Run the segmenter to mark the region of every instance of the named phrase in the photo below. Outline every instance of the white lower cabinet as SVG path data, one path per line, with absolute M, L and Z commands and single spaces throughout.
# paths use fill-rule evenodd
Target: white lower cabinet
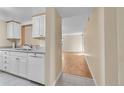
M 10 56 L 10 58 L 11 62 L 9 63 L 11 68 L 9 72 L 16 75 L 26 78 L 27 76 L 27 58 L 15 56 Z
M 10 64 L 11 68 L 10 73 L 17 75 L 22 77 L 27 78 L 27 65 L 28 61 L 25 55 L 25 57 L 19 56 L 23 54 L 21 53 L 17 53 L 17 56 L 14 55 L 10 56 L 11 63 Z M 14 51 L 13 53 L 11 52 L 10 54 L 14 54 Z M 26 53 L 25 54 L 26 56 Z
M 1 55 L 0 53 L 0 70 L 10 73 L 14 75 L 15 75 L 31 80 L 42 84 L 46 84 L 44 82 L 44 59 L 45 59 L 43 54 L 41 55 L 42 54 L 37 54 L 37 57 L 36 55 L 34 56 L 35 53 L 29 53 L 29 56 L 28 53 L 13 52 L 3 51 L 2 50 L 2 54 L 0 51 Z
M 44 84 L 45 83 L 44 80 L 44 58 L 30 57 L 29 56 L 28 63 L 28 79 L 33 80 L 33 81 L 38 82 Z

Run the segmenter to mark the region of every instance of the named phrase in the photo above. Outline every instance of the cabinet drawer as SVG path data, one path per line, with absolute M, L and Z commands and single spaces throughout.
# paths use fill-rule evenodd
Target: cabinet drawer
M 8 60 L 9 58 L 9 56 L 7 55 L 3 55 L 3 60 Z
M 2 55 L 9 55 L 9 53 L 10 52 L 6 51 L 1 52 L 4 54 Z
M 8 61 L 7 60 L 3 60 L 3 64 L 8 64 Z
M 0 56 L 2 56 L 2 51 L 0 51 Z
M 27 57 L 28 54 L 26 53 L 14 52 L 10 52 L 10 55 L 13 56 L 26 57 Z
M 10 70 L 10 65 L 8 64 L 3 64 L 3 66 L 2 70 L 5 71 L 9 72 Z
M 4 61 L 5 60 L 8 59 L 8 56 L 3 56 Z
M 3 64 L 3 60 L 1 59 L 3 59 L 1 55 L 0 57 L 0 70 L 2 70 Z

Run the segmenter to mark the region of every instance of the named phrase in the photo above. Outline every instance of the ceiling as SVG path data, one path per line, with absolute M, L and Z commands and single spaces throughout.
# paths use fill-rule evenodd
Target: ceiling
M 57 8 L 57 9 L 59 13 L 62 17 L 63 18 L 62 21 L 62 33 L 65 34 L 75 34 L 84 32 L 86 25 L 86 24 L 88 20 L 89 15 L 90 16 L 92 9 L 93 8 L 79 7 L 81 8 L 77 7 L 79 8 L 70 7 L 68 8 Z
M 57 10 L 62 18 L 62 29 L 63 33 L 70 33 L 81 32 L 83 31 L 87 20 L 89 15 L 90 15 L 92 8 L 86 7 L 56 7 Z M 45 8 L 41 7 L 0 7 L 0 19 L 2 19 L 6 21 L 15 20 L 15 21 L 24 22 L 31 20 L 32 16 L 33 15 L 38 13 L 45 12 Z
M 0 7 L 0 18 L 6 21 L 13 20 L 21 22 L 23 22 L 31 20 L 31 16 L 35 14 L 40 13 L 45 11 L 45 8 L 35 7 Z
M 71 17 L 67 17 L 62 20 L 62 33 L 65 34 L 73 34 L 76 33 L 74 34 L 81 33 L 83 32 L 87 22 L 88 18 L 88 16 L 75 16 Z
M 58 7 L 57 9 L 62 18 L 69 17 L 82 15 L 82 16 L 86 15 L 90 15 L 89 14 L 92 8 L 88 7 Z
M 38 13 L 46 11 L 45 10 L 45 8 L 41 7 L 0 7 L 0 18 L 6 21 L 10 20 L 14 20 L 22 22 L 26 21 L 32 18 L 31 17 L 31 16 Z M 91 9 L 92 8 L 80 7 L 81 8 L 77 7 L 79 8 L 75 7 L 58 7 L 56 8 L 59 13 L 60 14 L 62 18 L 69 17 L 73 16 L 82 15 L 88 14 Z

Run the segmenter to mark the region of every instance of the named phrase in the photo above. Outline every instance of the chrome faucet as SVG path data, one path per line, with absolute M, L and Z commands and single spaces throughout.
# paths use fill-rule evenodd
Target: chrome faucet
M 28 46 L 28 47 L 32 48 L 32 44 L 29 44 L 25 43 L 24 46 Z

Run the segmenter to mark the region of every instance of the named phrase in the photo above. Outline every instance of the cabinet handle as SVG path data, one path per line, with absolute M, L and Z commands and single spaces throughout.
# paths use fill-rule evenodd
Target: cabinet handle
M 7 59 L 7 57 L 4 58 Z
M 21 60 L 18 58 L 16 58 L 16 60 Z
M 29 56 L 32 57 L 37 57 L 35 56 Z
M 31 57 L 40 58 L 44 58 L 41 56 L 28 56 Z
M 5 69 L 7 69 L 6 65 L 4 68 Z
M 4 62 L 7 63 L 7 61 Z

